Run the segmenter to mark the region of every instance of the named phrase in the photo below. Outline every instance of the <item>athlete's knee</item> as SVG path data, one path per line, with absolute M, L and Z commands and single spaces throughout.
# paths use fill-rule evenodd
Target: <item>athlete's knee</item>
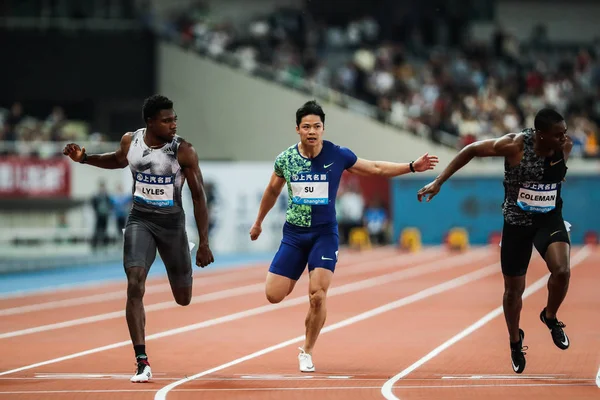
M 567 282 L 571 279 L 570 278 L 571 273 L 570 268 L 566 267 L 565 268 L 561 268 L 555 273 L 558 279 Z
M 524 292 L 524 289 L 518 286 L 506 286 L 504 292 L 504 298 L 505 298 L 507 302 L 512 303 L 517 302 L 521 299 Z
M 144 295 L 145 291 L 145 285 L 143 281 L 135 280 L 130 280 L 132 279 L 128 280 L 127 291 L 127 295 L 128 299 L 142 299 Z
M 570 278 L 570 269 L 568 263 L 558 263 L 555 265 L 551 266 L 551 273 L 552 277 L 561 281 L 563 281 L 568 282 Z
M 178 305 L 185 306 L 189 305 L 191 302 L 191 296 L 177 296 L 176 295 L 175 300 Z
M 145 277 L 143 273 L 138 271 L 136 267 L 136 270 L 128 271 L 127 278 L 128 278 L 127 291 L 127 295 L 128 299 L 142 299 L 144 295 L 145 291 Z
M 192 297 L 191 292 L 191 288 L 183 288 L 180 290 L 174 291 L 174 298 L 177 304 L 182 306 L 186 306 L 190 304 L 191 302 Z
M 309 295 L 311 308 L 319 308 L 325 303 L 326 297 L 326 291 L 320 288 L 312 292 Z
M 525 280 L 518 277 L 511 277 L 509 278 L 505 277 L 504 293 L 504 297 L 507 302 L 512 303 L 519 301 L 521 299 L 525 289 Z
M 271 291 L 267 289 L 265 293 L 266 297 L 269 302 L 269 303 L 274 304 L 280 303 L 286 297 L 286 293 L 274 291 Z

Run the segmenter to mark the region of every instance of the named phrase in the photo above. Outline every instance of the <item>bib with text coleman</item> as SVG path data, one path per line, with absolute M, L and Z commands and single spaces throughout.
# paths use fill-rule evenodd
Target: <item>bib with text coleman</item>
M 518 193 L 517 204 L 522 210 L 530 212 L 541 213 L 546 213 L 553 210 L 556 205 L 558 183 L 549 184 L 532 183 L 530 184 L 523 184 Z
M 174 176 L 165 176 L 148 174 L 137 172 L 135 175 L 135 187 L 134 200 L 158 207 L 171 207 L 174 203 Z
M 308 172 L 310 173 L 303 173 L 293 174 L 291 177 L 290 183 L 292 191 L 292 201 L 294 204 L 305 205 L 327 205 L 329 202 L 329 184 L 327 174 L 318 174 Z

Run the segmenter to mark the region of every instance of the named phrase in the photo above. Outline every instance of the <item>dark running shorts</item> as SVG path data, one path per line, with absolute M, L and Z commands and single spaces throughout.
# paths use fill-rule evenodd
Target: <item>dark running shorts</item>
M 283 237 L 279 248 L 270 265 L 269 272 L 289 278 L 295 281 L 299 279 L 308 265 L 309 272 L 316 268 L 324 268 L 334 272 L 338 256 L 338 249 L 339 239 L 337 230 L 323 230 L 295 226 L 285 222 L 283 229 Z
M 520 226 L 508 224 L 505 220 L 503 228 L 501 244 L 501 265 L 503 274 L 509 276 L 522 276 L 526 274 L 534 245 L 541 257 L 545 258 L 545 254 L 550 244 L 557 242 L 564 242 L 570 244 L 570 238 L 565 222 L 559 213 L 549 215 L 536 218 L 532 226 Z
M 143 267 L 149 270 L 155 259 L 157 249 L 166 268 L 171 287 L 188 287 L 192 285 L 192 273 L 191 258 L 185 224 L 185 217 L 183 213 L 172 215 L 158 215 L 132 210 L 128 218 L 124 235 L 124 268 L 137 267 Z

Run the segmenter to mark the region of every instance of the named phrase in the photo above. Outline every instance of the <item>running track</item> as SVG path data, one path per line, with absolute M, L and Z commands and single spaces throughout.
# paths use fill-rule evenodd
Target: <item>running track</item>
M 147 347 L 154 374 L 153 383 L 132 385 L 128 380 L 135 367 L 124 316 L 125 282 L 107 282 L 0 297 L 0 398 L 5 399 L 242 399 L 472 399 L 599 399 L 600 391 L 595 381 L 600 361 L 600 298 L 598 292 L 600 249 L 584 246 L 572 249 L 572 276 L 569 294 L 559 314 L 573 343 L 566 352 L 556 348 L 538 317 L 546 298 L 547 270 L 538 256 L 532 259 L 521 321 L 528 347 L 526 373 L 519 375 L 512 373 L 506 330 L 501 307 L 502 289 L 498 247 L 475 248 L 464 253 L 451 253 L 436 247 L 405 255 L 390 247 L 360 252 L 342 252 L 328 302 L 329 316 L 314 353 L 316 373 L 302 374 L 297 371 L 297 347 L 302 344 L 307 306 L 307 283 L 305 274 L 290 297 L 278 305 L 269 305 L 264 297 L 265 262 L 229 268 L 195 269 L 194 299 L 189 307 L 175 306 L 163 275 L 148 280 L 145 301 L 147 313 Z

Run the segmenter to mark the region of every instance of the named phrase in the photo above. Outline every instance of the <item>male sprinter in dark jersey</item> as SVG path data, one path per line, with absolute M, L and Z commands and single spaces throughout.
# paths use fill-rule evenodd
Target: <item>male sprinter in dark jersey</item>
M 181 190 L 186 179 L 192 196 L 195 220 L 198 228 L 199 242 L 196 258 L 196 266 L 205 267 L 214 261 L 208 242 L 208 218 L 201 171 L 199 167 L 197 153 L 190 143 L 176 135 L 177 120 L 172 101 L 163 96 L 153 95 L 145 100 L 143 107 L 143 118 L 147 127 L 123 135 L 117 152 L 88 156 L 84 149 L 72 143 L 65 146 L 63 153 L 74 161 L 106 169 L 124 168 L 129 164 L 133 178 L 133 205 L 129 215 L 124 234 L 124 267 L 128 278 L 126 312 L 126 318 L 136 357 L 137 369 L 131 382 L 147 382 L 152 375 L 145 347 L 145 314 L 143 304 L 146 277 L 158 251 L 165 265 L 174 298 L 178 304 L 185 306 L 190 303 L 192 295 L 192 271 L 189 247 L 185 226 L 185 218 L 182 206 Z
M 309 293 L 310 307 L 305 321 L 306 329 L 305 345 L 300 349 L 299 364 L 301 372 L 313 372 L 312 351 L 326 318 L 326 294 L 331 283 L 338 256 L 338 228 L 336 218 L 335 201 L 342 174 L 345 170 L 360 175 L 376 175 L 390 177 L 433 169 L 438 161 L 436 156 L 423 155 L 418 160 L 408 163 L 396 163 L 359 159 L 351 150 L 323 140 L 325 115 L 320 105 L 313 101 L 309 101 L 296 111 L 296 129 L 301 141 L 279 154 L 275 161 L 274 171 L 262 198 L 256 221 L 250 231 L 251 240 L 256 240 L 262 231 L 261 225 L 267 214 L 274 205 L 283 187 L 287 182 L 289 201 L 280 248 L 274 257 L 266 279 L 266 296 L 269 302 L 278 303 L 290 294 L 308 263 L 309 277 Z
M 519 133 L 511 133 L 499 138 L 479 141 L 465 147 L 459 153 L 436 179 L 418 191 L 418 201 L 428 197 L 427 203 L 439 192 L 443 183 L 475 157 L 486 157 L 499 156 L 505 158 L 505 171 L 504 176 L 505 198 L 503 204 L 504 223 L 501 248 L 501 262 L 505 285 L 503 307 L 509 334 L 513 370 L 517 373 L 522 373 L 526 366 L 522 343 L 525 334 L 519 327 L 520 313 L 522 306 L 522 297 L 526 284 L 526 275 L 533 245 L 544 259 L 551 274 L 548 283 L 548 294 L 547 305 L 540 314 L 540 319 L 549 329 L 555 345 L 563 350 L 569 348 L 569 339 L 563 330 L 564 324 L 557 320 L 557 312 L 567 293 L 570 275 L 570 239 L 562 215 L 561 184 L 567 172 L 566 162 L 573 144 L 566 134 L 567 127 L 563 117 L 553 109 L 542 109 L 536 115 L 533 129 L 526 129 Z

